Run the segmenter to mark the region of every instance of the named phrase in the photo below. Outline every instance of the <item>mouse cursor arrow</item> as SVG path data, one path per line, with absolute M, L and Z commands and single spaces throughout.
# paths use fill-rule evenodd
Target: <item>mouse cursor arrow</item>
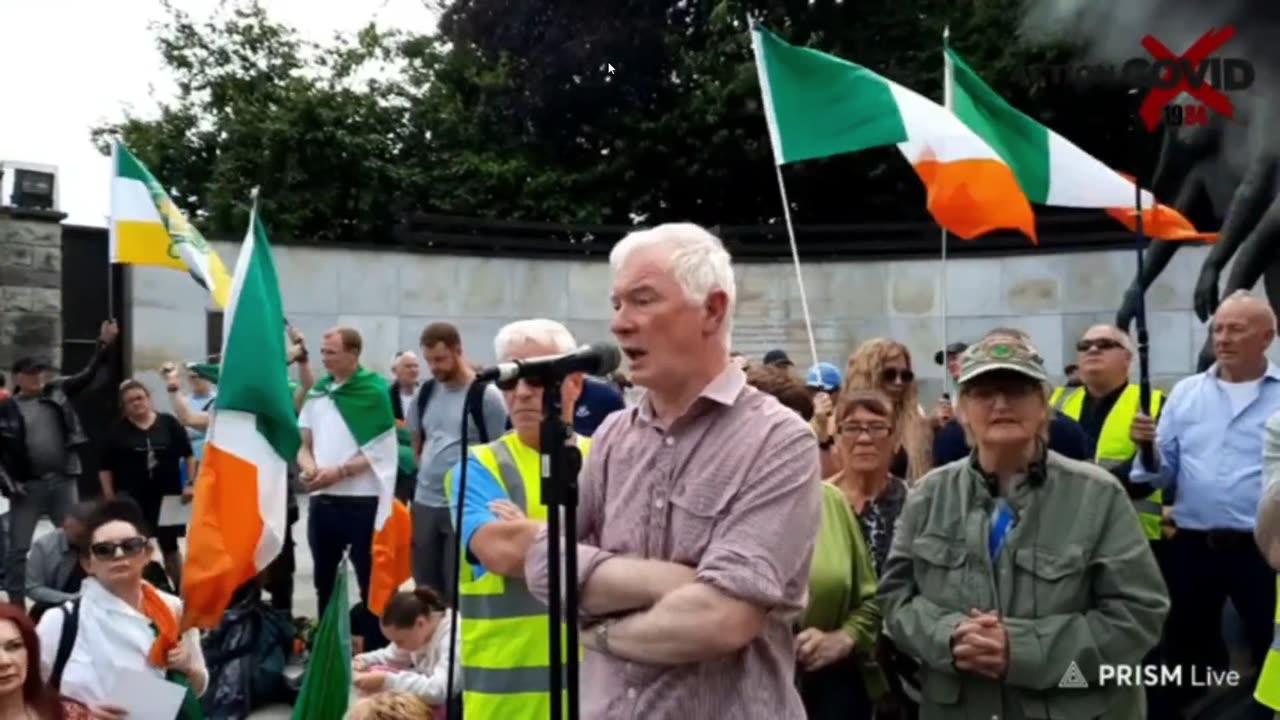
M 616 71 L 613 65 L 607 63 L 606 65 L 608 74 L 613 75 Z

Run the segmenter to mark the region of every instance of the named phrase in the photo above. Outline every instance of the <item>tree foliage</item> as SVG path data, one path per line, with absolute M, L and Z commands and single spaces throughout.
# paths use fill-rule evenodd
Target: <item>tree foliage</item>
M 157 30 L 158 45 L 180 92 L 154 112 L 95 130 L 99 143 L 121 136 L 212 234 L 240 232 L 250 187 L 260 185 L 274 235 L 340 242 L 385 242 L 405 214 L 416 211 L 491 218 L 610 223 L 691 219 L 709 224 L 776 223 L 781 208 L 747 29 L 749 12 L 788 39 L 854 60 L 932 98 L 942 97 L 941 32 L 949 25 L 953 44 L 1003 95 L 1109 162 L 1126 165 L 1129 109 L 1114 97 L 1087 96 L 1041 83 L 1024 69 L 1054 59 L 1061 49 L 1025 48 L 1015 42 L 1019 0 L 863 0 L 857 3 L 832 0 L 598 0 L 576 4 L 555 0 L 456 0 L 441 2 L 439 31 L 429 36 L 369 29 L 322 46 L 304 41 L 250 0 L 213 19 L 195 21 L 175 9 Z M 797 222 L 829 223 L 926 218 L 919 182 L 894 149 L 886 148 L 784 168 Z

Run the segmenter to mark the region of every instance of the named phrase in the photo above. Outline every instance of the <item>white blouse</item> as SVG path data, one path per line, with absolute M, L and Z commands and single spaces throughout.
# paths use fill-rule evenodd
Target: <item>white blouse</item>
M 163 679 L 165 670 L 152 666 L 146 658 L 156 636 L 147 617 L 113 594 L 92 577 L 83 580 L 76 639 L 62 675 L 60 692 L 65 696 L 87 704 L 119 701 L 109 696 L 113 680 L 112 669 L 119 668 L 145 671 Z M 36 629 L 40 643 L 41 675 L 47 680 L 52 672 L 66 615 L 65 605 L 45 611 Z M 199 630 L 194 628 L 184 633 L 180 639 L 197 671 L 187 678 L 197 696 L 202 694 L 208 683 L 208 674 L 200 643 Z M 182 603 L 178 597 L 160 592 L 176 617 L 181 617 Z

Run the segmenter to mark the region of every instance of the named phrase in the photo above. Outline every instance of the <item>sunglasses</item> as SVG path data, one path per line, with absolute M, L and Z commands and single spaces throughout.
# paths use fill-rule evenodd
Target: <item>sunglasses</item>
M 881 371 L 880 376 L 881 381 L 886 384 L 892 384 L 898 382 L 905 384 L 909 384 L 913 382 L 915 378 L 914 372 L 909 369 L 886 368 Z
M 118 555 L 127 558 L 134 558 L 144 551 L 147 546 L 147 540 L 142 537 L 135 537 L 116 542 L 106 541 L 90 544 L 90 551 L 94 558 L 104 561 L 115 559 Z
M 518 384 L 522 380 L 528 385 L 533 388 L 539 388 L 543 387 L 543 383 L 541 379 L 536 377 L 530 378 L 526 377 L 509 380 L 497 381 L 494 383 L 499 390 L 504 391 L 514 391 Z
M 1096 339 L 1087 339 L 1081 340 L 1076 344 L 1076 348 L 1079 353 L 1085 353 L 1095 348 L 1101 351 L 1105 351 L 1120 348 L 1122 344 L 1114 340 L 1107 338 L 1100 338 Z

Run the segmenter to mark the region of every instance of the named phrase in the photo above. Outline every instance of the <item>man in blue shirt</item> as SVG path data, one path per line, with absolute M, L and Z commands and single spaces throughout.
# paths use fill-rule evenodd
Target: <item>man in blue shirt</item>
M 1205 666 L 1224 670 L 1230 665 L 1219 622 L 1228 596 L 1245 624 L 1252 661 L 1260 667 L 1271 641 L 1275 600 L 1275 576 L 1253 541 L 1255 514 L 1261 494 L 1264 427 L 1268 417 L 1280 410 L 1280 369 L 1268 362 L 1265 352 L 1276 336 L 1276 318 L 1267 302 L 1240 291 L 1223 300 L 1212 320 L 1215 363 L 1206 372 L 1186 378 L 1176 385 L 1165 402 L 1157 425 L 1141 414 L 1134 420 L 1130 436 L 1137 442 L 1155 442 L 1157 468 L 1147 468 L 1138 455 L 1129 479 L 1164 489 L 1177 488 L 1171 516 L 1177 529 L 1167 548 L 1167 577 L 1172 605 L 1165 636 L 1168 661 L 1183 667 L 1183 677 L 1188 679 L 1191 665 L 1197 666 L 1198 677 L 1205 678 Z M 1184 685 L 1174 690 L 1178 707 L 1187 707 L 1205 689 Z
M 590 437 L 608 415 L 615 411 L 624 409 L 626 405 L 622 394 L 610 383 L 591 377 L 585 377 L 582 386 L 581 393 L 576 404 L 573 421 L 573 430 L 584 437 Z

